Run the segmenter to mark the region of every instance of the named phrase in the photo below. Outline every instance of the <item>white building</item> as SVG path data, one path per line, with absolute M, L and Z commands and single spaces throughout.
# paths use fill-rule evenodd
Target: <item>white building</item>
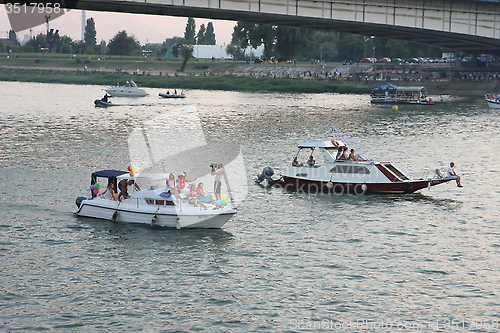
M 217 45 L 193 45 L 193 57 L 200 59 L 219 59 L 232 60 L 233 56 L 227 53 L 226 50 L 227 46 Z M 262 56 L 263 51 L 264 47 L 262 45 L 256 49 L 249 47 L 245 50 L 245 55 L 256 58 Z

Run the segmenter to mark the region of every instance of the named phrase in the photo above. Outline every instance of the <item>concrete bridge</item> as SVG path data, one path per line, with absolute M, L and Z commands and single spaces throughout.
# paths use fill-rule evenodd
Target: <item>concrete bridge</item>
M 346 32 L 370 36 L 376 36 L 422 43 L 476 55 L 483 53 L 496 55 L 500 54 L 500 3 L 491 1 L 457 0 L 356 0 L 347 1 L 327 0 L 104 0 L 65 0 L 66 7 L 88 10 L 202 18 L 267 23 Z

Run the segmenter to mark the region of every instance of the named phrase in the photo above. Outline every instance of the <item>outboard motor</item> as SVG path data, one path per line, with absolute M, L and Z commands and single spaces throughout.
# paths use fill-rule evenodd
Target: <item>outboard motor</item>
M 77 197 L 76 202 L 75 202 L 78 208 L 80 208 L 82 201 L 88 199 L 85 197 Z
M 271 178 L 274 174 L 274 172 L 272 168 L 268 166 L 267 166 L 265 167 L 264 167 L 262 172 L 261 174 L 257 176 L 256 182 L 259 184 L 263 181 L 266 180 L 270 180 Z

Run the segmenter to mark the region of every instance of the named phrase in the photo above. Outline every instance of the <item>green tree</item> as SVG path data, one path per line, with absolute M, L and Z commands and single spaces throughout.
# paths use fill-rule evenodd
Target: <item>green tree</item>
M 304 51 L 308 50 L 314 47 L 313 34 L 314 36 L 314 30 L 310 29 L 286 26 L 278 26 L 275 31 L 276 33 L 276 39 L 275 50 L 278 58 L 282 60 L 290 60 L 304 56 Z
M 55 53 L 57 49 L 57 45 L 60 39 L 59 32 L 59 30 L 56 30 L 54 33 L 54 29 L 49 29 L 51 30 L 47 31 L 46 38 L 47 47 L 49 48 L 49 52 L 51 53 Z
M 86 23 L 84 35 L 84 40 L 90 47 L 94 47 L 97 45 L 96 38 L 96 33 L 95 22 L 93 18 L 86 19 Z
M 188 62 L 192 57 L 193 59 L 193 46 L 183 45 L 182 47 L 181 45 L 180 52 L 182 59 L 183 57 L 183 62 L 179 71 L 183 73 Z
M 275 32 L 276 27 L 270 24 L 254 24 L 254 23 L 238 21 L 237 25 L 234 27 L 233 38 L 238 38 L 240 41 L 240 47 L 245 48 L 249 45 L 255 48 L 263 44 L 264 46 L 264 59 L 269 59 L 272 55 L 274 43 L 276 38 L 275 36 L 276 30 Z
M 161 54 L 168 58 L 177 57 L 179 56 L 178 52 L 179 48 L 178 46 L 182 43 L 182 38 L 180 37 L 175 37 L 167 39 L 162 43 L 161 50 Z
M 245 59 L 245 55 L 243 49 L 237 45 L 233 44 L 229 44 L 226 48 L 226 53 L 232 55 L 234 60 L 243 60 Z
M 184 37 L 185 44 L 195 45 L 195 30 L 196 29 L 195 20 L 191 17 L 189 17 L 187 22 L 185 30 Z
M 206 33 L 205 25 L 203 24 L 201 24 L 200 28 L 196 37 L 196 44 L 201 45 L 207 44 L 205 42 L 205 31 Z
M 205 38 L 205 44 L 208 45 L 216 45 L 216 38 L 214 30 L 213 23 L 211 22 L 209 22 L 206 29 Z
M 8 35 L 9 40 L 13 41 L 17 43 L 18 43 L 16 32 L 12 30 L 9 30 Z
M 134 36 L 128 36 L 125 30 L 119 32 L 112 38 L 108 44 L 108 53 L 114 55 L 130 55 L 137 54 L 140 49 L 140 44 Z
M 40 52 L 40 48 L 47 48 L 48 46 L 46 40 L 46 35 L 41 33 L 36 36 L 32 38 L 25 44 L 23 48 L 25 52 L 30 53 L 36 53 Z

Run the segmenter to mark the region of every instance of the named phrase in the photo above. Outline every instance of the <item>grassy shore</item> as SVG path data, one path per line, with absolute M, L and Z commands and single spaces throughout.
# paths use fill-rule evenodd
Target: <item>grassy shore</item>
M 240 72 L 240 68 L 247 65 L 243 62 L 197 59 L 190 61 L 183 73 L 178 73 L 181 63 L 178 59 L 172 60 L 117 56 L 107 56 L 105 60 L 95 56 L 73 56 L 54 54 L 21 54 L 9 57 L 0 57 L 0 81 L 14 81 L 77 84 L 114 85 L 133 79 L 139 86 L 145 87 L 169 89 L 173 88 L 182 89 L 228 90 L 237 91 L 259 91 L 305 93 L 321 93 L 326 92 L 349 93 L 367 93 L 371 90 L 367 87 L 357 87 L 339 84 L 335 81 L 322 79 L 300 79 L 284 78 L 280 79 L 248 76 Z M 299 68 L 301 64 L 295 64 Z

